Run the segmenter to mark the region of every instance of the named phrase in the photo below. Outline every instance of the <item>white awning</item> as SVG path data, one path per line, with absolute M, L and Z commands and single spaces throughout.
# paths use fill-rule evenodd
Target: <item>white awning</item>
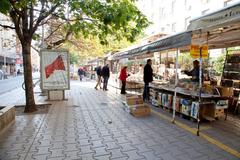
M 218 28 L 226 26 L 240 22 L 240 3 L 237 3 L 237 4 L 230 6 L 220 10 L 203 16 L 192 20 L 191 19 L 190 24 L 187 29 L 189 31 L 200 30 L 198 29 L 205 30 L 209 30 L 212 28 Z

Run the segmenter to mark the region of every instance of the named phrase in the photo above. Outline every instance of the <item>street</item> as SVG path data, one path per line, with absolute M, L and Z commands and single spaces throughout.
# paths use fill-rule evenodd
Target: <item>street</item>
M 22 83 L 24 82 L 24 78 L 22 74 L 21 76 L 12 77 L 8 79 L 2 80 L 0 80 L 0 106 L 11 105 L 20 105 L 25 103 L 25 93 L 23 89 L 22 88 Z M 33 79 L 39 78 L 39 72 L 35 72 L 34 74 L 33 72 Z M 8 99 L 11 97 L 11 100 Z
M 15 89 L 21 87 L 22 84 L 24 80 L 22 75 L 20 76 L 12 77 L 8 79 L 0 80 L 0 95 Z

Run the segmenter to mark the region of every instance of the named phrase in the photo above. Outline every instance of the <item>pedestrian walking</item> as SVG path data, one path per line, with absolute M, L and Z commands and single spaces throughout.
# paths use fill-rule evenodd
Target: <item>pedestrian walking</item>
M 126 88 L 125 90 L 126 86 L 126 80 L 128 76 L 127 73 L 127 66 L 125 66 L 121 69 L 119 79 L 120 79 L 122 84 L 121 87 L 121 94 L 126 94 Z
M 144 73 L 143 77 L 144 81 L 144 86 L 143 99 L 144 101 L 148 101 L 149 99 L 149 83 L 153 81 L 153 71 L 151 65 L 152 65 L 152 61 L 153 60 L 149 59 L 148 58 L 147 63 L 144 68 L 144 72 L 143 75 Z
M 103 78 L 103 90 L 105 91 L 109 90 L 107 88 L 108 80 L 110 76 L 110 71 L 107 63 L 102 69 L 101 74 Z
M 95 87 L 96 90 L 98 90 L 98 86 L 101 88 L 99 89 L 103 89 L 101 87 L 101 70 L 102 70 L 101 66 L 100 66 L 96 68 L 97 79 L 97 83 Z
M 83 75 L 84 75 L 84 71 L 81 67 L 78 69 L 78 73 L 80 81 L 82 81 Z

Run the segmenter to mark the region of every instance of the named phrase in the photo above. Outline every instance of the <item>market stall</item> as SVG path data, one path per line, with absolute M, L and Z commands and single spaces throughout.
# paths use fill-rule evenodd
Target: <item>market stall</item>
M 134 49 L 128 52 L 126 51 L 120 54 L 119 57 L 132 57 L 157 52 L 161 52 L 171 50 L 175 50 L 174 78 L 172 77 L 169 79 L 168 84 L 158 84 L 154 83 L 150 85 L 152 92 L 150 96 L 152 97 L 152 105 L 167 107 L 173 111 L 173 123 L 175 119 L 175 113 L 176 111 L 187 116 L 197 119 L 197 126 L 198 130 L 197 134 L 199 134 L 200 121 L 201 119 L 214 120 L 219 117 L 224 115 L 224 110 L 228 105 L 228 97 L 222 94 L 222 91 L 219 92 L 218 87 L 209 85 L 203 83 L 202 72 L 203 65 L 202 64 L 204 58 L 208 58 L 208 49 L 225 48 L 240 45 L 240 9 L 239 11 L 240 2 L 238 4 L 196 19 L 192 20 L 188 28 L 188 31 L 171 36 L 165 37 L 146 45 Z M 193 58 L 198 59 L 200 63 L 199 75 L 199 80 L 197 83 L 193 83 L 185 79 L 179 79 L 181 74 L 178 63 L 179 54 L 184 51 L 190 51 Z

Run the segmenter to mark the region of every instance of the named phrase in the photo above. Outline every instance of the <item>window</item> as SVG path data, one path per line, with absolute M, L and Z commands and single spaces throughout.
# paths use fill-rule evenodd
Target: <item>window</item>
M 185 0 L 184 4 L 185 6 L 185 10 L 190 11 L 191 9 L 191 2 L 190 4 L 189 0 Z
M 224 7 L 231 5 L 233 2 L 232 0 L 225 0 L 224 3 Z
M 189 24 L 190 20 L 191 17 L 187 17 L 186 19 L 185 17 L 185 25 L 184 23 L 185 27 L 184 25 L 185 29 L 186 30 Z
M 172 26 L 172 32 L 176 32 L 176 23 L 173 23 Z
M 176 0 L 172 1 L 172 13 L 174 13 L 176 1 L 174 1 Z
M 208 9 L 202 11 L 202 15 L 204 15 L 210 10 Z

